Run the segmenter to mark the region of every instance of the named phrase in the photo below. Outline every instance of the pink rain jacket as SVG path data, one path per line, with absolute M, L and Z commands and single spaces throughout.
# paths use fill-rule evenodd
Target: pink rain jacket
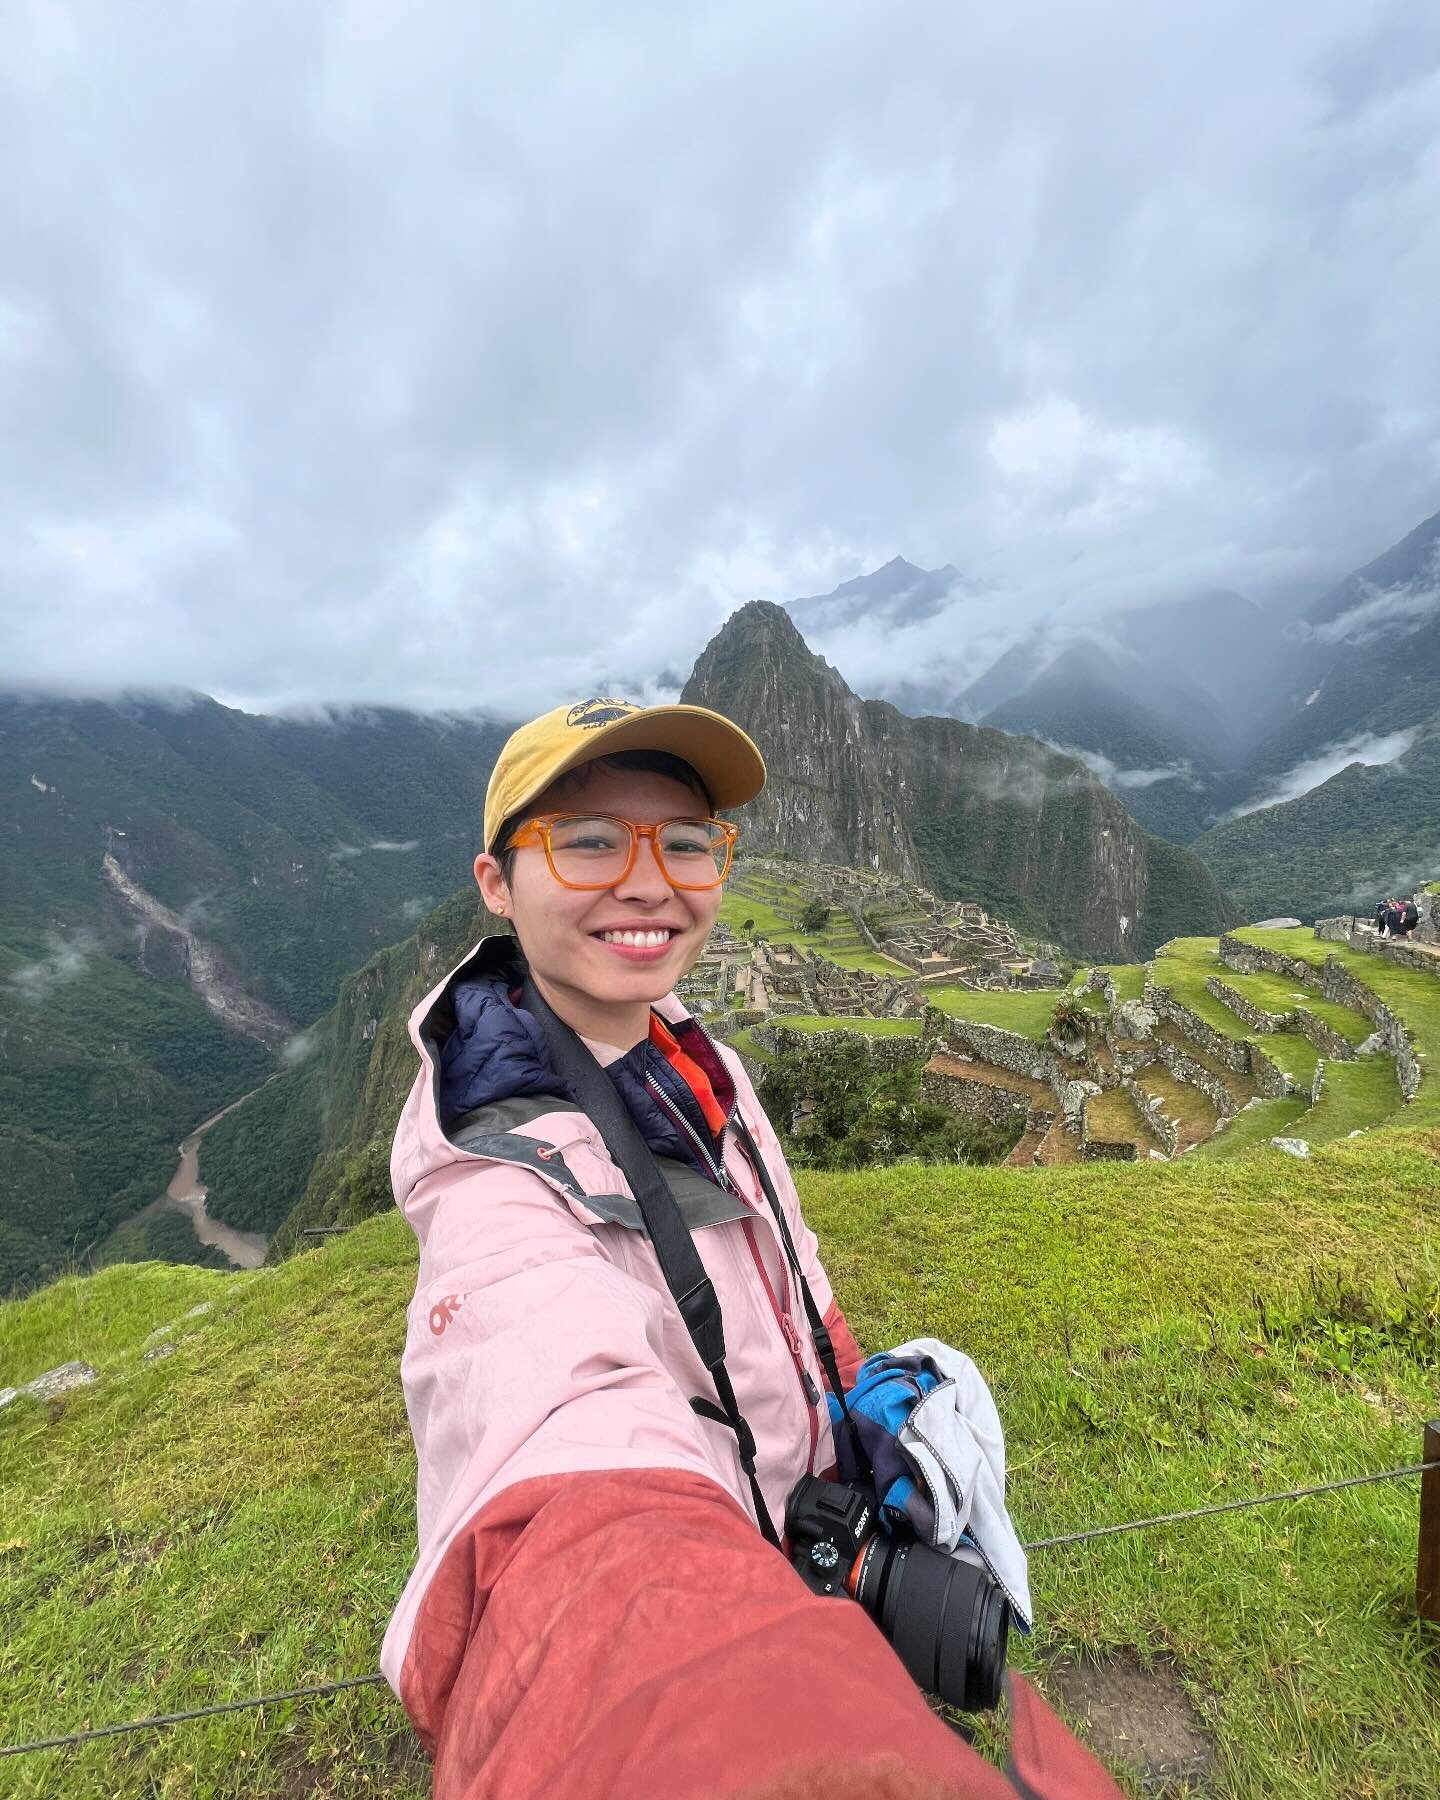
M 419 1556 L 383 1642 L 382 1667 L 435 1761 L 439 1799 L 741 1794 L 787 1770 L 834 1762 L 936 1781 L 935 1795 L 1014 1794 L 937 1720 L 860 1606 L 814 1596 L 757 1530 L 732 1432 L 693 1413 L 689 1400 L 714 1394 L 642 1231 L 618 1222 L 631 1191 L 588 1117 L 557 1106 L 492 1135 L 489 1155 L 456 1147 L 437 1116 L 439 1046 L 428 1028 L 439 1001 L 479 955 L 475 951 L 414 1010 L 409 1029 L 422 1063 L 393 1140 L 392 1187 L 421 1247 L 401 1374 L 418 1457 Z M 756 1440 L 759 1482 L 777 1528 L 796 1480 L 834 1465 L 823 1378 L 768 1204 L 742 1150 L 727 1138 L 725 1165 L 739 1200 L 715 1190 L 717 1219 L 693 1234 L 721 1304 L 730 1377 Z M 798 1253 L 848 1386 L 862 1357 L 835 1302 L 781 1150 L 738 1057 L 721 1046 L 745 1118 L 787 1214 Z M 1029 1691 L 1035 1730 L 1053 1730 L 1099 1785 L 1031 1786 L 1038 1795 L 1118 1793 Z M 655 1009 L 672 1024 L 689 1016 L 672 995 Z M 602 1063 L 619 1052 L 591 1043 Z

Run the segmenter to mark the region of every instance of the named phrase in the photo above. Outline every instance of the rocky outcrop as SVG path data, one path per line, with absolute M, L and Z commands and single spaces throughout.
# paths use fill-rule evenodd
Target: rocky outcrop
M 911 718 L 884 702 L 859 700 L 835 669 L 810 652 L 786 611 L 755 601 L 735 614 L 700 656 L 682 699 L 720 709 L 745 727 L 761 746 L 770 773 L 766 789 L 740 816 L 746 844 L 760 851 L 881 870 L 924 882 L 947 897 L 973 900 L 1013 918 L 1018 927 L 1099 959 L 1130 960 L 1177 931 L 1216 931 L 1235 916 L 1210 875 L 1190 853 L 1151 838 L 1084 765 L 1034 740 L 943 718 Z
M 72 1361 L 52 1369 L 17 1388 L 11 1387 L 0 1389 L 0 1409 L 23 1397 L 44 1401 L 54 1399 L 79 1387 L 90 1385 L 99 1380 L 99 1371 L 83 1361 Z

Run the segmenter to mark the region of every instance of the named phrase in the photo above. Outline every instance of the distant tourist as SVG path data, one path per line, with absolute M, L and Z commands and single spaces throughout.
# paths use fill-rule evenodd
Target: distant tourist
M 1380 903 L 1376 910 L 1376 923 L 1381 938 L 1406 938 L 1419 924 L 1419 910 L 1413 899 L 1404 901 L 1391 898 Z

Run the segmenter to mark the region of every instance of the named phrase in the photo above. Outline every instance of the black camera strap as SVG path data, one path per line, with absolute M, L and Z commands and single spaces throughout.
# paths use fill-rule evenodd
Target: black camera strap
M 856 1472 L 864 1481 L 873 1481 L 873 1469 L 848 1405 L 830 1334 L 803 1273 L 786 1215 L 752 1134 L 737 1107 L 734 1116 L 735 1128 L 776 1220 L 791 1272 L 801 1294 L 813 1341 L 827 1379 L 839 1406 L 850 1443 Z
M 528 975 L 523 984 L 521 1004 L 540 1024 L 554 1068 L 600 1133 L 609 1153 L 627 1178 L 663 1275 L 689 1334 L 714 1384 L 720 1407 L 702 1399 L 690 1401 L 697 1413 L 726 1425 L 736 1436 L 741 1466 L 748 1480 L 760 1529 L 767 1541 L 778 1548 L 780 1539 L 765 1503 L 756 1473 L 756 1441 L 741 1413 L 726 1366 L 722 1316 L 718 1298 L 673 1197 L 640 1130 L 607 1075 L 574 1031 L 557 1016 Z

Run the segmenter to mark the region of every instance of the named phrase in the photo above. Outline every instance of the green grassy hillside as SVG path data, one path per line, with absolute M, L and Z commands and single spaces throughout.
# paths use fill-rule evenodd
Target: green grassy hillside
M 276 1067 L 262 1050 L 222 1028 L 186 984 L 183 951 L 165 930 L 141 927 L 102 873 L 107 853 L 135 883 L 216 949 L 247 990 L 302 1027 L 331 1005 L 340 981 L 465 879 L 485 780 L 502 732 L 481 722 L 438 721 L 385 712 L 300 722 L 256 718 L 199 696 L 110 703 L 0 694 L 0 1267 L 0 1295 L 44 1279 L 103 1240 L 113 1226 L 163 1191 L 179 1138 Z
M 1190 846 L 1250 919 L 1289 914 L 1309 920 L 1348 911 L 1369 914 L 1378 901 L 1397 891 L 1410 892 L 1440 861 L 1440 716 L 1439 712 L 1404 756 L 1389 764 L 1373 766 L 1354 763 L 1298 799 L 1252 812 L 1214 827 Z
M 993 1383 L 1008 1428 L 1012 1505 L 1024 1536 L 1040 1536 L 1414 1460 L 1440 1354 L 1440 1136 L 1401 1132 L 1338 1144 L 1275 1179 L 1273 1159 L 1013 1171 L 905 1169 L 802 1177 L 805 1202 L 844 1305 L 868 1347 L 932 1332 L 972 1352 Z M 149 1266 L 64 1282 L 0 1309 L 0 1381 L 18 1382 L 65 1359 L 88 1358 L 103 1379 L 45 1408 L 23 1400 L 1 1411 L 0 1741 L 12 1741 L 369 1670 L 413 1551 L 413 1457 L 396 1375 L 415 1258 L 409 1231 L 393 1211 L 278 1267 L 243 1276 Z M 1055 1656 L 1126 1654 L 1174 1661 L 1216 1747 L 1216 1792 L 1242 1800 L 1418 1792 L 1412 1778 L 1440 1757 L 1440 1673 L 1434 1632 L 1413 1620 L 1415 1485 L 1400 1483 L 1033 1555 L 1039 1630 L 1016 1654 L 1041 1679 Z M 369 1689 L 314 1704 L 289 1704 L 9 1764 L 6 1792 L 41 1797 L 381 1795 L 420 1800 L 428 1775 L 387 1692 Z
M 417 1064 L 408 1035 L 408 1014 L 425 993 L 481 936 L 501 928 L 472 889 L 453 896 L 432 912 L 412 936 L 380 953 L 342 984 L 338 1001 L 307 1037 L 304 1058 L 208 1133 L 203 1152 L 210 1213 L 239 1228 L 274 1233 L 295 1213 L 285 1244 L 291 1243 L 297 1225 L 355 1219 L 389 1204 L 388 1182 L 382 1173 L 388 1141 Z M 354 1159 L 365 1167 L 367 1201 L 356 1212 Z
M 260 1084 L 275 1064 L 261 1047 L 222 1029 L 188 988 L 147 975 L 134 939 L 85 960 L 84 971 L 47 979 L 55 958 L 46 933 L 0 926 L 0 1296 L 51 1279 L 162 1191 L 174 1168 L 179 1139 L 236 1095 Z

